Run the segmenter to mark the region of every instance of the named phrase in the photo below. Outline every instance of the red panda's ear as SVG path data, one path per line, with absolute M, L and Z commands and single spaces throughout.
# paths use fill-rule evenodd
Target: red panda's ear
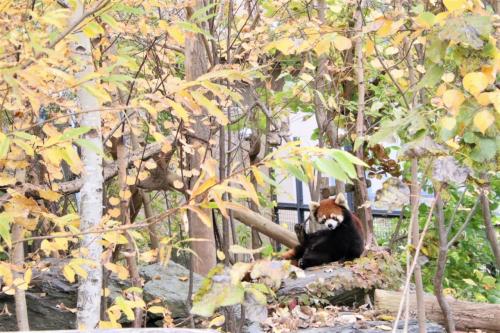
M 343 193 L 338 193 L 335 197 L 335 203 L 340 206 L 345 207 L 343 208 L 349 209 L 348 203 Z
M 318 202 L 311 201 L 309 204 L 310 212 L 310 218 L 312 222 L 318 222 L 316 218 L 316 213 L 320 205 Z

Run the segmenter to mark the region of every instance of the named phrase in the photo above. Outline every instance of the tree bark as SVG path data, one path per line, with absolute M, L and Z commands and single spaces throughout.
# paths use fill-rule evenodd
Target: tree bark
M 438 230 L 439 242 L 439 248 L 436 273 L 433 280 L 434 292 L 439 304 L 445 319 L 445 325 L 448 332 L 451 333 L 455 332 L 455 323 L 453 319 L 453 312 L 444 295 L 443 290 L 443 283 L 446 265 L 448 250 L 448 245 L 443 204 L 441 197 L 436 198 L 436 229 Z
M 131 191 L 126 181 L 127 177 L 127 171 L 126 148 L 123 142 L 123 132 L 121 137 L 118 139 L 117 148 L 117 159 L 119 170 L 118 174 L 120 205 L 122 224 L 127 225 L 131 224 L 129 205 L 129 200 L 127 197 L 126 193 Z M 141 280 L 138 269 L 136 257 L 136 251 L 133 238 L 131 237 L 129 233 L 125 232 L 125 235 L 128 241 L 126 245 L 126 253 L 124 253 L 128 268 L 132 284 L 135 287 L 141 288 Z M 138 328 L 142 326 L 142 316 L 143 312 L 141 307 L 135 307 L 134 312 L 135 318 L 133 322 L 133 327 Z M 134 298 L 141 298 L 140 294 L 136 293 L 132 293 Z
M 188 213 L 191 237 L 204 240 L 191 243 L 191 248 L 195 254 L 192 258 L 193 271 L 202 275 L 206 275 L 212 267 L 216 266 L 216 254 L 214 234 L 211 226 L 205 225 L 199 217 L 192 212 Z M 202 39 L 200 34 L 191 33 L 187 33 L 185 40 L 185 77 L 186 81 L 192 81 L 207 71 L 207 56 Z M 211 153 L 206 143 L 209 141 L 210 133 L 209 127 L 203 124 L 203 120 L 206 116 L 205 110 L 201 116 L 191 116 L 194 121 L 191 127 L 196 134 L 196 138 L 191 136 L 189 143 L 193 145 L 194 149 L 193 155 L 189 156 L 189 168 L 199 170 L 205 157 L 209 157 Z M 204 7 L 203 1 L 199 0 L 192 1 L 192 7 L 187 7 L 188 17 L 195 11 L 200 8 Z M 189 186 L 192 189 L 198 177 L 191 177 Z
M 361 1 L 360 6 L 356 12 L 355 30 L 358 36 L 355 44 L 356 62 L 356 78 L 358 86 L 358 98 L 356 124 L 356 139 L 362 138 L 364 136 L 365 108 L 365 84 L 363 56 L 363 24 L 362 9 L 364 6 L 364 1 Z M 356 170 L 358 179 L 355 181 L 355 185 L 358 207 L 356 207 L 363 222 L 366 233 L 366 246 L 369 247 L 374 239 L 373 232 L 373 218 L 371 209 L 368 205 L 368 193 L 364 167 L 356 164 Z M 358 158 L 362 160 L 364 159 L 363 145 L 357 149 L 355 153 Z
M 80 247 L 87 250 L 86 258 L 92 260 L 94 264 L 84 267 L 88 274 L 87 278 L 82 280 L 78 290 L 77 313 L 77 323 L 79 329 L 91 329 L 96 328 L 100 320 L 101 293 L 102 283 L 102 266 L 101 262 L 102 248 L 100 234 L 89 234 L 83 236 Z M 100 226 L 102 215 L 103 176 L 102 157 L 93 151 L 82 146 L 81 157 L 83 164 L 80 208 L 79 210 L 81 219 L 80 228 L 84 232 Z M 78 79 L 86 76 L 94 71 L 91 50 L 90 40 L 81 31 L 76 34 L 76 43 L 73 50 L 74 56 L 83 66 L 81 72 L 77 74 Z M 84 139 L 88 140 L 99 150 L 103 150 L 101 131 L 101 116 L 99 112 L 90 112 L 81 114 L 80 125 L 92 128 L 93 129 L 84 135 Z M 82 111 L 99 109 L 101 105 L 97 99 L 81 86 L 77 92 L 78 101 Z M 71 22 L 78 21 L 84 14 L 84 1 L 77 0 Z M 91 81 L 86 84 L 93 84 Z
M 269 237 L 290 248 L 297 246 L 299 244 L 296 235 L 292 232 L 267 219 L 256 213 L 249 210 L 238 210 L 234 209 L 232 210 L 234 218 L 238 220 L 246 225 L 254 228 L 263 234 Z
M 500 306 L 496 304 L 480 303 L 468 302 L 456 300 L 448 296 L 447 298 L 450 304 L 454 309 L 453 319 L 456 321 L 456 330 L 467 331 L 473 331 L 477 329 L 495 332 L 500 331 Z M 403 293 L 399 291 L 391 291 L 375 289 L 375 309 L 387 311 L 392 314 L 397 314 L 401 298 L 403 297 Z M 424 295 L 424 303 L 428 319 L 442 324 L 445 323 L 445 319 L 437 302 L 435 297 L 431 295 Z M 412 311 L 416 311 L 416 299 L 414 294 L 411 294 L 410 301 L 410 307 Z
M 411 162 L 411 191 L 410 195 L 411 207 L 410 228 L 411 236 L 411 243 L 415 249 L 418 244 L 420 236 L 419 233 L 419 216 L 420 194 L 420 187 L 418 181 L 418 162 L 416 158 L 413 158 Z M 419 326 L 419 333 L 425 333 L 425 326 L 426 318 L 424 302 L 424 293 L 422 276 L 420 264 L 419 265 L 418 260 L 414 270 L 414 279 L 416 288 L 417 302 L 417 314 Z
M 16 315 L 18 330 L 23 331 L 30 331 L 25 291 L 16 287 L 15 295 Z M 22 269 L 24 264 L 24 243 L 21 242 L 14 245 L 12 251 L 12 264 L 21 269 Z M 23 226 L 19 224 L 14 223 L 12 227 L 12 241 L 14 242 L 18 241 L 23 238 Z M 18 272 L 14 272 L 14 277 L 24 278 L 22 274 Z
M 487 237 L 489 242 L 496 261 L 496 267 L 500 269 L 500 248 L 498 243 L 497 238 L 496 232 L 493 226 L 492 221 L 490 207 L 488 197 L 487 195 L 488 191 L 484 186 L 481 189 L 480 198 L 483 215 L 483 219 L 485 224 Z

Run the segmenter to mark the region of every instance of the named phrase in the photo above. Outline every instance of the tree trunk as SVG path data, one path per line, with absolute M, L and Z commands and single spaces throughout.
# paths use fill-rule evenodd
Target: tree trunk
M 356 62 L 356 76 L 358 87 L 358 102 L 356 124 L 356 139 L 362 138 L 364 136 L 365 108 L 365 84 L 363 56 L 363 19 L 361 10 L 364 6 L 364 2 L 362 1 L 356 13 L 355 30 L 358 36 L 355 44 Z M 357 199 L 358 207 L 356 207 L 363 222 L 366 234 L 366 246 L 369 247 L 374 239 L 373 234 L 373 218 L 371 209 L 368 205 L 368 193 L 364 167 L 356 164 L 356 170 L 358 179 L 355 182 L 355 190 Z M 358 158 L 362 160 L 364 159 L 363 145 L 361 145 L 355 153 Z
M 30 331 L 25 291 L 16 287 L 15 296 L 15 307 L 18 330 L 23 331 Z M 14 245 L 12 251 L 12 264 L 21 269 L 22 269 L 24 264 L 24 242 L 19 242 Z M 12 227 L 12 241 L 17 242 L 23 238 L 23 226 L 19 224 L 14 223 Z M 14 278 L 23 278 L 22 274 L 18 272 L 14 272 Z
M 497 239 L 497 235 L 492 223 L 491 213 L 487 194 L 488 192 L 486 188 L 482 187 L 481 189 L 480 198 L 483 215 L 483 219 L 485 224 L 487 237 L 489 241 L 493 253 L 495 257 L 496 263 L 496 267 L 500 270 L 500 248 Z
M 450 304 L 454 309 L 453 319 L 456 321 L 456 330 L 467 331 L 473 331 L 476 329 L 496 332 L 500 331 L 500 306 L 496 304 L 480 303 L 466 302 L 447 297 Z M 387 311 L 392 314 L 397 314 L 401 298 L 403 297 L 403 293 L 398 291 L 390 291 L 377 289 L 375 292 L 375 309 Z M 430 295 L 424 295 L 424 302 L 428 319 L 443 324 L 445 321 L 440 308 L 434 296 Z M 411 293 L 410 302 L 410 307 L 412 312 L 416 311 L 416 302 L 415 295 Z
M 188 213 L 191 237 L 199 239 L 203 239 L 206 241 L 197 241 L 191 243 L 191 248 L 195 254 L 192 258 L 193 271 L 202 275 L 206 275 L 210 269 L 216 265 L 216 254 L 214 234 L 212 228 L 204 224 L 202 220 L 192 212 Z M 200 34 L 191 33 L 187 33 L 185 40 L 185 79 L 188 81 L 194 80 L 207 71 L 207 55 Z M 199 170 L 205 157 L 209 157 L 211 153 L 206 143 L 209 141 L 210 133 L 209 127 L 201 123 L 206 114 L 198 116 L 191 116 L 194 121 L 192 125 L 193 132 L 197 137 L 191 137 L 189 141 L 194 147 L 194 151 L 193 155 L 189 156 L 189 168 Z M 197 0 L 192 2 L 194 7 L 187 7 L 188 16 L 198 9 L 204 7 L 203 1 Z M 190 188 L 192 189 L 198 177 L 191 177 L 190 184 Z
M 419 233 L 419 216 L 420 194 L 420 187 L 418 181 L 418 162 L 416 158 L 413 158 L 411 162 L 411 192 L 410 196 L 411 206 L 410 228 L 411 236 L 411 243 L 415 249 L 418 244 L 420 236 Z M 425 325 L 426 317 L 424 303 L 424 293 L 421 269 L 418 260 L 414 270 L 414 279 L 416 287 L 417 303 L 417 313 L 420 333 L 425 333 Z
M 126 181 L 127 177 L 127 157 L 126 148 L 124 144 L 123 132 L 122 135 L 118 140 L 117 147 L 117 158 L 119 170 L 118 176 L 119 186 L 120 207 L 122 224 L 127 225 L 131 224 L 129 205 L 129 200 L 127 197 L 126 193 L 131 191 Z M 124 233 L 128 241 L 126 245 L 126 253 L 124 253 L 133 287 L 141 288 L 141 280 L 138 269 L 136 257 L 136 251 L 133 240 L 129 233 Z M 142 308 L 138 307 L 134 308 L 135 317 L 133 327 L 138 328 L 142 326 Z M 141 298 L 140 294 L 136 293 L 132 293 L 134 298 Z
M 436 273 L 433 280 L 434 292 L 444 316 L 446 328 L 449 333 L 455 332 L 455 323 L 453 319 L 453 312 L 444 295 L 443 290 L 443 283 L 446 265 L 448 250 L 448 245 L 443 204 L 442 198 L 436 198 L 436 229 L 438 230 L 439 242 L 439 248 Z
M 84 267 L 88 274 L 87 278 L 82 280 L 78 290 L 77 313 L 78 328 L 91 329 L 97 327 L 100 320 L 101 292 L 102 284 L 102 266 L 101 262 L 102 248 L 100 234 L 89 234 L 83 236 L 80 247 L 87 250 L 85 257 L 93 261 L 94 265 Z M 103 173 L 102 156 L 82 146 L 81 155 L 83 166 L 80 208 L 80 229 L 84 232 L 99 227 L 102 217 Z M 94 71 L 91 50 L 90 40 L 81 31 L 75 34 L 77 42 L 74 46 L 74 56 L 83 66 L 82 71 L 78 73 L 77 78 L 85 77 Z M 84 139 L 89 140 L 99 151 L 103 149 L 101 133 L 101 117 L 100 112 L 94 112 L 82 113 L 79 124 L 93 129 L 84 135 Z M 80 105 L 81 111 L 98 110 L 101 106 L 98 100 L 81 86 L 77 92 L 78 101 Z M 77 0 L 71 22 L 77 21 L 84 14 L 84 4 L 82 0 Z M 86 84 L 93 84 L 91 81 Z

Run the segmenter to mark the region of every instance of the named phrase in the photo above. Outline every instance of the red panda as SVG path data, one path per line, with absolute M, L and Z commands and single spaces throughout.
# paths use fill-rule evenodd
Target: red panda
M 364 250 L 364 232 L 361 220 L 350 212 L 345 198 L 343 194 L 339 194 L 336 196 L 323 200 L 318 203 L 314 202 L 310 202 L 310 217 L 312 222 L 322 224 L 327 228 L 310 234 L 305 233 L 305 228 L 303 224 L 296 224 L 295 231 L 299 241 L 299 245 L 283 254 L 282 259 L 291 259 L 292 263 L 304 269 L 308 267 L 322 265 L 330 262 L 352 260 L 361 256 Z

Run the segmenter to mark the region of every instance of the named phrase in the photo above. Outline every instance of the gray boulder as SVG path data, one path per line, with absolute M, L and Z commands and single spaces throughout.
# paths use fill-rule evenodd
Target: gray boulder
M 161 299 L 171 312 L 173 318 L 186 318 L 189 314 L 189 310 L 187 301 L 189 286 L 189 270 L 180 265 L 170 261 L 166 267 L 159 264 L 154 264 L 142 267 L 139 272 L 146 282 L 143 288 L 145 301 L 149 301 L 157 298 Z M 194 274 L 193 279 L 193 294 L 198 289 L 201 284 L 202 278 L 199 274 Z
M 45 259 L 39 269 L 34 270 L 33 277 L 30 287 L 26 294 L 30 326 L 31 330 L 54 330 L 71 329 L 76 327 L 76 317 L 75 313 L 77 300 L 77 284 L 70 284 L 61 273 L 66 262 L 59 259 Z M 171 261 L 165 267 L 159 264 L 154 264 L 138 268 L 145 282 L 144 288 L 144 297 L 146 301 L 158 298 L 162 300 L 172 313 L 172 318 L 185 318 L 188 314 L 187 300 L 189 281 L 189 270 Z M 0 316 L 0 331 L 17 331 L 14 296 L 0 294 L 0 310 L 5 309 Z M 121 290 L 131 287 L 126 281 L 120 281 L 112 275 L 108 285 L 112 295 L 108 301 L 108 307 L 117 295 L 121 294 Z M 199 275 L 194 275 L 194 292 L 199 286 L 202 279 Z

